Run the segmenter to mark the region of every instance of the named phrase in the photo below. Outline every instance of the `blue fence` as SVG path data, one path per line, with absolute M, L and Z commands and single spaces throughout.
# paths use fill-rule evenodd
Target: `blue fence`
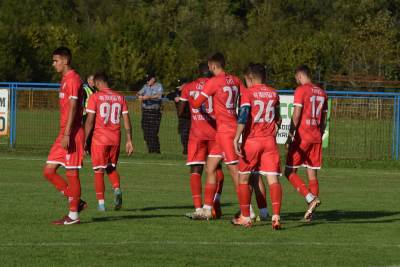
M 400 155 L 400 93 L 344 91 L 328 91 L 329 98 L 333 101 L 331 109 L 331 129 L 330 144 L 325 154 L 333 158 L 399 159 Z M 21 143 L 28 144 L 30 140 L 19 142 L 23 135 L 35 139 L 33 133 L 37 131 L 50 136 L 52 141 L 52 134 L 37 128 L 49 127 L 46 123 L 39 123 L 35 126 L 21 127 L 21 123 L 27 123 L 25 117 L 18 120 L 18 113 L 31 113 L 39 107 L 35 104 L 40 95 L 40 110 L 49 110 L 56 117 L 59 85 L 52 83 L 0 83 L 0 88 L 9 89 L 10 99 L 9 105 L 10 109 L 9 119 L 10 125 L 9 137 L 0 137 L 1 143 L 5 143 L 14 148 L 19 148 Z M 165 99 L 165 111 L 163 117 L 165 126 L 164 141 L 167 152 L 179 153 L 180 149 L 176 149 L 179 144 L 179 138 L 173 129 L 177 123 L 174 104 Z M 140 115 L 140 108 L 132 92 L 126 96 L 131 109 L 135 109 Z M 279 94 L 293 94 L 293 90 L 279 90 Z M 42 144 L 47 147 L 47 143 L 32 140 L 32 146 Z M 137 131 L 141 131 L 137 117 L 135 123 Z M 38 114 L 35 119 L 39 121 L 43 115 Z M 26 133 L 28 131 L 32 131 L 32 135 Z

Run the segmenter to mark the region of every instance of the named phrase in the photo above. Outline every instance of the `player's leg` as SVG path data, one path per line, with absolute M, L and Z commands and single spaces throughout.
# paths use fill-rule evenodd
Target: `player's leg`
M 96 198 L 98 202 L 98 205 L 97 210 L 100 211 L 105 211 L 105 189 L 104 178 L 105 168 L 98 168 L 94 170 L 95 180 L 94 178 L 94 183 L 96 195 Z
M 275 137 L 271 136 L 266 138 L 265 137 L 264 148 L 261 158 L 260 173 L 266 176 L 269 187 L 271 203 L 272 211 L 272 228 L 276 230 L 281 228 L 280 219 L 280 214 L 282 198 L 282 188 L 278 177 L 281 175 L 280 158 L 278 147 L 276 143 Z
M 47 163 L 43 169 L 43 175 L 49 182 L 53 184 L 56 189 L 62 194 L 67 197 L 69 197 L 68 186 L 67 182 L 63 179 L 63 177 L 58 174 L 57 171 L 60 165 L 58 164 L 53 164 Z
M 316 196 L 319 196 L 319 186 L 317 176 L 317 171 L 318 170 L 314 169 L 307 168 L 307 174 L 309 182 L 309 189 L 312 194 Z
M 201 209 L 202 205 L 202 183 L 201 178 L 203 171 L 203 165 L 198 164 L 196 165 L 191 165 L 190 168 L 190 186 L 192 195 L 193 203 L 195 210 L 196 211 Z
M 322 204 L 319 198 L 319 188 L 317 176 L 317 170 L 321 168 L 322 152 L 322 145 L 319 143 L 315 144 L 311 144 L 309 149 L 307 152 L 307 156 L 305 164 L 307 167 L 307 174 L 309 182 L 309 187 L 311 192 L 316 198 L 309 204 L 308 209 L 305 214 L 304 217 L 306 221 L 312 220 L 313 214 L 316 208 Z
M 103 145 L 99 145 L 93 144 L 91 147 L 91 159 L 94 172 L 94 184 L 95 188 L 96 198 L 98 202 L 97 211 L 106 211 L 105 204 L 105 192 L 104 177 L 105 171 L 108 165 L 108 157 L 107 159 L 108 151 L 108 146 Z
M 287 156 L 285 172 L 285 175 L 294 188 L 305 198 L 307 203 L 309 203 L 313 201 L 315 197 L 308 189 L 305 183 L 302 179 L 297 173 L 297 169 L 304 164 L 306 159 L 307 155 L 308 144 L 302 144 L 298 142 L 293 142 L 290 146 Z
M 57 173 L 57 169 L 58 169 L 60 165 L 65 165 L 66 151 L 62 147 L 60 141 L 60 137 L 58 137 L 53 145 L 50 150 L 47 161 L 43 169 L 43 175 L 49 182 L 53 184 L 56 189 L 65 196 L 69 198 L 68 185 L 64 178 Z
M 240 172 L 238 179 L 239 184 L 238 185 L 238 195 L 241 213 L 241 215 L 232 219 L 232 223 L 235 225 L 242 225 L 246 227 L 251 227 L 252 225 L 252 221 L 250 217 L 250 208 L 251 194 L 249 184 L 249 180 L 251 172 L 250 171 L 246 171 L 244 172 Z
M 120 184 L 120 176 L 115 166 L 109 165 L 106 169 L 107 174 L 110 182 L 112 186 L 114 195 L 114 209 L 116 210 L 120 210 L 122 206 L 122 192 Z
M 69 203 L 69 207 L 70 209 L 68 217 L 72 219 L 73 220 L 78 220 L 79 218 L 78 214 L 81 194 L 81 186 L 79 176 L 79 169 L 67 169 L 66 171 L 66 175 L 68 182 L 70 192 Z
M 250 184 L 253 189 L 254 193 L 255 193 L 257 205 L 260 213 L 259 220 L 263 221 L 267 219 L 268 217 L 268 213 L 266 197 L 266 190 L 265 185 L 262 178 L 258 173 L 252 173 L 250 177 Z
M 216 172 L 217 186 L 216 192 L 214 197 L 213 210 L 213 216 L 216 218 L 220 218 L 222 217 L 221 202 L 221 197 L 224 181 L 224 174 L 222 170 L 222 165 L 220 164 L 218 164 Z
M 222 216 L 222 212 L 220 203 L 223 186 L 224 180 L 224 174 L 222 170 L 222 166 L 220 162 L 217 166 L 216 171 L 217 188 L 214 197 L 212 212 L 214 218 L 221 218 Z M 208 153 L 208 157 L 215 157 L 221 159 L 222 159 L 222 151 L 220 147 L 215 140 L 209 140 L 207 143 Z
M 270 193 L 271 202 L 272 210 L 272 228 L 276 230 L 280 229 L 281 228 L 280 219 L 280 214 L 282 198 L 282 188 L 280 183 L 279 182 L 278 175 L 272 174 L 267 174 L 266 176 L 269 187 Z
M 208 157 L 207 159 L 206 166 L 206 170 L 207 176 L 204 195 L 204 204 L 202 210 L 198 212 L 195 212 L 192 217 L 194 219 L 205 219 L 207 220 L 212 219 L 212 209 L 214 198 L 216 191 L 217 187 L 216 180 L 216 170 L 221 158 L 217 157 Z
M 189 137 L 188 149 L 186 165 L 190 167 L 190 188 L 192 195 L 192 199 L 195 211 L 200 212 L 202 205 L 202 182 L 201 178 L 203 171 L 203 167 L 206 161 L 207 153 L 207 146 L 206 141 L 202 140 L 193 137 Z M 187 217 L 192 218 L 193 212 L 191 212 L 186 214 Z
M 306 164 L 307 166 L 307 174 L 309 182 L 309 189 L 314 196 L 319 196 L 319 186 L 317 176 L 317 171 L 321 168 L 322 158 L 322 144 L 312 144 L 312 145 L 309 151 Z

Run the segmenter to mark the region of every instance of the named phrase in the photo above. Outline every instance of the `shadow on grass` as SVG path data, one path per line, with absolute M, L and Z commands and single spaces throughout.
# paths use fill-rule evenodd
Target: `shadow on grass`
M 184 205 L 180 206 L 160 206 L 148 207 L 133 209 L 123 209 L 123 211 L 131 211 L 135 212 L 142 211 L 142 212 L 160 210 L 171 210 L 182 209 L 186 209 L 193 210 L 193 205 Z M 221 204 L 221 207 L 228 207 L 234 205 L 231 203 L 225 203 Z
M 319 224 L 326 223 L 355 223 L 359 224 L 366 223 L 390 223 L 400 221 L 400 217 L 394 218 L 386 218 L 393 216 L 400 215 L 400 212 L 384 211 L 354 211 L 338 210 L 320 211 L 316 210 L 314 217 L 314 221 L 310 223 L 305 223 L 303 226 Z M 303 212 L 293 212 L 291 213 L 283 213 L 281 216 L 283 220 L 288 221 L 298 221 L 303 218 L 304 214 Z

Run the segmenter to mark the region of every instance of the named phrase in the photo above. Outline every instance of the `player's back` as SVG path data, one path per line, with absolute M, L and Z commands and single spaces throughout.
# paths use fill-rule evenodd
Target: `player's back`
M 294 105 L 301 106 L 302 110 L 300 123 L 296 137 L 309 143 L 321 143 L 322 138 L 321 129 L 321 124 L 322 114 L 327 111 L 328 107 L 327 102 L 327 96 L 326 91 L 315 85 L 310 83 L 298 87 L 295 92 Z
M 237 115 L 236 110 L 239 91 L 243 86 L 239 78 L 233 75 L 228 74 L 223 72 L 223 73 L 211 78 L 205 85 L 203 92 L 203 95 L 213 97 L 213 105 L 215 113 L 217 124 L 217 132 L 228 132 L 235 131 L 236 127 Z
M 208 97 L 208 101 L 204 103 L 201 107 L 197 109 L 190 107 L 191 117 L 191 123 L 190 136 L 195 137 L 202 140 L 214 140 L 215 138 L 216 126 L 212 102 L 212 97 Z M 188 101 L 189 97 L 193 97 L 195 100 L 200 95 L 206 82 L 208 81 L 208 78 L 200 78 L 185 85 L 183 89 L 182 88 L 181 100 Z
M 104 89 L 98 92 L 97 92 L 90 97 L 88 106 L 87 111 L 89 112 L 95 109 L 96 116 L 94 132 L 93 137 L 93 144 L 110 145 L 120 145 L 120 130 L 121 114 L 128 113 L 128 111 L 124 96 L 110 89 Z
M 279 96 L 275 89 L 267 85 L 262 84 L 258 84 L 249 88 L 242 93 L 241 106 L 250 105 L 251 109 L 251 115 L 246 128 L 245 136 L 248 138 L 258 137 L 275 136 L 276 132 L 275 107 L 279 106 Z

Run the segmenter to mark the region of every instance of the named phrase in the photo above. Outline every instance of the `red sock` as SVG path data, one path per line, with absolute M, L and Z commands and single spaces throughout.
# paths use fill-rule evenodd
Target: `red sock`
M 223 193 L 222 192 L 224 181 L 224 174 L 222 170 L 223 169 L 218 169 L 216 170 L 217 186 L 217 191 L 215 191 L 219 194 Z
M 43 173 L 44 177 L 54 185 L 58 191 L 62 193 L 67 197 L 71 196 L 70 195 L 68 189 L 68 185 L 66 181 L 61 176 L 56 173 L 56 169 L 52 168 L 45 168 Z
M 70 194 L 70 200 L 69 205 L 70 207 L 70 211 L 75 212 L 77 213 L 80 200 L 81 192 L 81 187 L 79 177 L 79 171 L 77 170 L 67 170 L 66 172 L 66 176 L 67 176 Z
M 108 174 L 109 179 L 111 184 L 114 189 L 116 188 L 120 188 L 120 177 L 118 172 L 115 169 L 109 173 Z
M 104 182 L 104 172 L 101 172 L 95 171 L 95 185 L 96 199 L 99 200 L 104 200 L 105 185 Z
M 270 199 L 271 197 L 273 215 L 278 215 L 280 214 L 282 198 L 282 188 L 280 184 L 281 183 L 275 183 L 269 186 L 270 192 Z
M 212 206 L 213 204 L 214 197 L 216 190 L 217 186 L 216 184 L 212 184 L 206 183 L 205 187 L 204 200 L 204 205 Z
M 241 213 L 244 217 L 250 217 L 250 205 L 251 197 L 250 188 L 248 184 L 239 184 L 239 201 Z
M 195 208 L 201 208 L 202 202 L 202 192 L 201 175 L 197 173 L 192 173 L 190 176 L 190 186 L 192 194 L 193 203 Z
M 319 187 L 318 180 L 316 179 L 314 180 L 309 180 L 309 189 L 311 193 L 315 196 L 318 196 L 319 194 Z
M 302 179 L 295 173 L 291 173 L 288 178 L 289 182 L 293 185 L 298 192 L 305 197 L 310 193 Z

